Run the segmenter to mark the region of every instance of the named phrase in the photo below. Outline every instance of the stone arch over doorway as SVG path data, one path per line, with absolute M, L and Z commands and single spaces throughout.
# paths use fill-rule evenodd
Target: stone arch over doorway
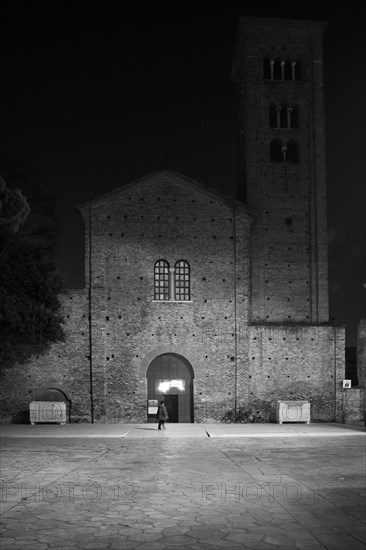
M 182 346 L 172 345 L 161 345 L 155 348 L 148 353 L 142 360 L 140 364 L 139 371 L 139 379 L 145 379 L 147 374 L 147 370 L 152 360 L 156 357 L 163 354 L 170 353 L 176 354 L 181 356 L 188 360 L 194 371 L 194 375 L 196 378 L 199 374 L 200 370 L 194 357 L 190 351 Z
M 57 384 L 50 383 L 50 385 L 43 386 L 38 388 L 35 393 L 35 401 L 52 402 L 64 402 L 66 406 L 66 413 L 67 421 L 70 422 L 71 402 L 67 395 L 66 391 L 64 387 Z
M 52 401 L 70 403 L 70 399 L 67 396 L 67 394 L 64 388 L 55 384 L 51 384 L 38 388 L 35 393 L 35 401 Z
M 176 353 L 169 352 L 155 356 L 150 363 L 146 371 L 147 385 L 148 417 L 148 421 L 154 422 L 156 413 L 155 408 L 159 402 L 163 399 L 167 408 L 170 422 L 190 423 L 194 421 L 193 394 L 194 369 L 188 359 L 181 355 Z

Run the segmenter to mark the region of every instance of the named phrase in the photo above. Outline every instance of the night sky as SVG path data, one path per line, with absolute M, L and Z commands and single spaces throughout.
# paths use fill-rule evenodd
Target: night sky
M 276 12 L 271 3 L 257 2 L 254 8 L 242 3 L 225 3 L 220 10 L 200 3 L 174 2 L 167 4 L 137 4 L 135 9 L 117 8 L 105 3 L 97 7 L 82 3 L 66 7 L 62 4 L 18 4 L 2 12 L 1 45 L 1 123 L 0 163 L 19 165 L 55 197 L 62 231 L 59 263 L 64 275 L 65 287 L 83 286 L 83 226 L 77 205 L 140 177 L 163 168 L 175 170 L 227 194 L 234 195 L 236 154 L 234 91 L 230 76 L 237 25 L 240 15 L 325 20 L 329 22 L 324 42 L 328 201 L 330 308 L 332 321 L 347 325 L 347 345 L 356 346 L 357 323 L 366 313 L 366 259 L 365 94 L 365 2 L 353 0 L 337 7 L 333 1 L 314 4 L 278 2 Z

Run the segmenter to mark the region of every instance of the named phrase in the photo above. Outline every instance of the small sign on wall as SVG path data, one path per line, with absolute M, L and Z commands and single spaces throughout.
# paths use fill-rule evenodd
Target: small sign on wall
M 148 415 L 156 415 L 158 410 L 158 400 L 148 400 Z
M 351 387 L 351 380 L 343 380 L 343 388 L 346 389 L 350 389 Z

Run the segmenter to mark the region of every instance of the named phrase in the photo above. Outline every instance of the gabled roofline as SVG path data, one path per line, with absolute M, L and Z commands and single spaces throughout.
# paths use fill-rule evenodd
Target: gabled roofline
M 184 183 L 194 191 L 206 196 L 210 196 L 214 200 L 222 202 L 228 206 L 233 207 L 247 214 L 250 218 L 254 218 L 254 214 L 247 206 L 247 205 L 236 199 L 211 188 L 176 171 L 163 169 L 149 174 L 143 177 L 126 184 L 86 202 L 77 205 L 77 209 L 81 212 L 91 206 L 95 206 L 109 198 L 113 197 L 114 195 L 123 193 L 124 194 L 129 192 L 135 187 L 142 185 L 151 179 L 157 176 L 169 176 L 178 178 L 184 181 Z

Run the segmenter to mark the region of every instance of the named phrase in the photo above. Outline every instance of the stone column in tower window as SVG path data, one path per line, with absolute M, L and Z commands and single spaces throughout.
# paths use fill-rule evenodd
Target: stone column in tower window
M 291 119 L 293 109 L 291 108 L 293 107 L 289 107 L 288 109 L 287 107 L 287 128 L 292 128 L 292 117 Z
M 291 64 L 292 75 L 292 79 L 293 81 L 296 80 L 296 61 L 292 61 Z
M 276 107 L 276 122 L 277 126 L 275 127 L 280 128 L 281 126 L 281 107 Z
M 285 61 L 283 60 L 281 60 L 281 79 L 284 80 L 285 78 Z
M 175 272 L 175 268 L 173 267 L 171 268 L 170 266 L 169 271 L 169 300 L 171 301 L 175 301 L 175 278 L 174 276 Z
M 270 79 L 273 80 L 274 80 L 274 60 L 270 60 Z

